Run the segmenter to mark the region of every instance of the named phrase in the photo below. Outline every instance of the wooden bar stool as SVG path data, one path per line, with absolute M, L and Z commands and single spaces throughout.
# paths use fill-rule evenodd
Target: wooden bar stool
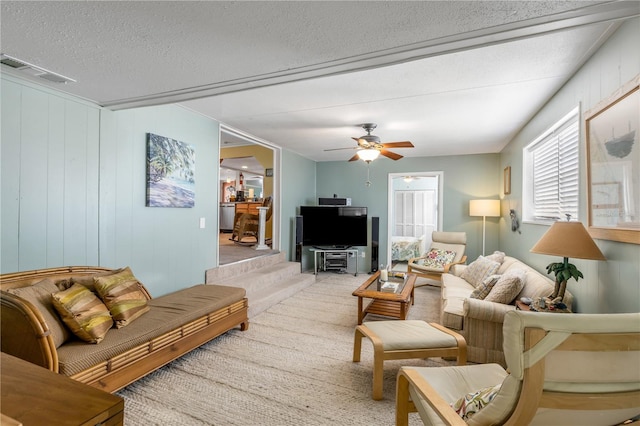
M 429 323 L 419 320 L 404 320 L 402 321 L 376 321 L 366 322 L 356 327 L 354 341 L 353 362 L 360 362 L 362 337 L 366 337 L 372 342 L 374 351 L 373 388 L 372 398 L 377 401 L 383 398 L 383 364 L 385 360 L 392 360 L 437 357 L 456 357 L 459 365 L 465 365 L 467 357 L 467 346 L 463 336 L 436 323 Z

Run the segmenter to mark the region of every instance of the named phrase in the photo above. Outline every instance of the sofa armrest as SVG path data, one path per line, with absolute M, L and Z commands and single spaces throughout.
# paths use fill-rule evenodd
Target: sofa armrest
M 451 264 L 451 265 L 448 272 L 451 274 L 459 277 L 467 266 L 469 266 L 463 263 L 457 263 L 455 264 Z M 463 259 L 466 261 L 466 255 Z
M 499 323 L 503 323 L 505 314 L 510 311 L 515 310 L 515 305 L 509 305 L 472 298 L 466 298 L 463 303 L 464 311 L 464 317 L 475 318 L 473 319 Z
M 0 315 L 1 351 L 48 369 L 56 373 L 58 372 L 58 361 L 57 350 L 50 331 L 42 315 L 33 304 L 15 295 L 3 291 L 0 298 Z
M 450 269 L 456 265 L 462 265 L 466 264 L 467 256 L 465 255 L 457 262 L 450 263 L 445 265 L 443 274 L 444 273 L 449 273 Z

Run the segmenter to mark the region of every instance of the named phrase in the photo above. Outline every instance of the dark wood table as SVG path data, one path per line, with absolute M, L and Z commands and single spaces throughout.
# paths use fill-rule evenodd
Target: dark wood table
M 398 282 L 400 285 L 397 292 L 386 292 L 379 289 L 380 282 L 379 281 L 380 272 L 377 271 L 351 294 L 358 297 L 358 325 L 362 324 L 364 317 L 368 314 L 375 314 L 400 319 L 406 319 L 410 307 L 414 302 L 414 287 L 416 278 L 416 274 L 408 274 L 406 280 L 399 278 L 391 278 L 390 282 Z M 364 307 L 364 299 L 371 299 L 368 305 Z
M 120 397 L 89 386 L 31 363 L 1 352 L 0 367 L 0 405 L 2 412 L 2 424 L 21 424 L 25 426 L 40 425 L 75 426 L 104 425 L 102 426 L 123 425 L 124 417 L 124 400 Z

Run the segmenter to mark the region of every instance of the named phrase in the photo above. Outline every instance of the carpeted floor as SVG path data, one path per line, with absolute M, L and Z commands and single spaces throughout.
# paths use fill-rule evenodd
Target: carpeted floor
M 233 330 L 118 392 L 125 400 L 125 425 L 259 425 L 263 426 L 304 425 L 394 425 L 395 376 L 400 365 L 449 365 L 453 363 L 442 359 L 391 361 L 385 362 L 384 401 L 371 400 L 372 349 L 369 341 L 363 341 L 362 362 L 352 363 L 353 333 L 356 322 L 357 298 L 350 294 L 368 277 L 363 274 L 357 276 L 321 273 L 315 284 L 258 315 L 252 320 L 248 331 Z M 415 289 L 416 301 L 410 312 L 409 318 L 437 321 L 439 306 L 439 288 L 426 286 Z M 412 416 L 411 425 L 422 424 L 416 414 Z
M 251 238 L 246 238 L 247 243 L 243 244 L 237 244 L 230 240 L 232 233 L 219 233 L 219 264 L 224 265 L 256 257 L 278 253 L 278 250 L 255 250 L 255 245 L 258 243 L 251 243 Z

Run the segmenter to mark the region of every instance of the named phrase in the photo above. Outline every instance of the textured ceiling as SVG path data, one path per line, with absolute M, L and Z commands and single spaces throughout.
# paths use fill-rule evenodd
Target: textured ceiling
M 145 1 L 45 2 L 1 1 L 1 51 L 78 81 L 61 87 L 41 82 L 114 109 L 176 102 L 254 136 L 319 161 L 348 159 L 351 151 L 322 151 L 353 144 L 350 137 L 364 134 L 358 123 L 377 122 L 376 134 L 385 141 L 411 140 L 417 147 L 400 152 L 409 156 L 497 152 L 612 32 L 622 19 L 640 13 L 640 2 L 542 1 L 373 2 L 364 1 L 230 2 Z

